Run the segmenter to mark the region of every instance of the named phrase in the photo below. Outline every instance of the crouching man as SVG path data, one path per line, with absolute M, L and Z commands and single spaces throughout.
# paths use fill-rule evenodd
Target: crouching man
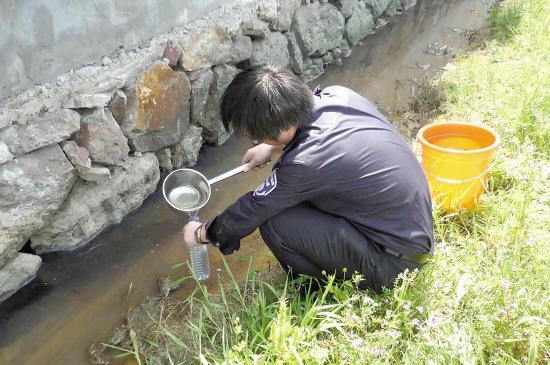
M 421 268 L 433 251 L 434 243 L 430 193 L 425 177 L 417 160 L 407 144 L 390 124 L 369 101 L 347 88 L 334 86 L 312 92 L 289 70 L 273 67 L 264 67 L 242 72 L 236 76 L 224 93 L 221 104 L 221 115 L 224 126 L 259 143 L 245 153 L 242 161 L 252 167 L 268 160 L 275 149 L 283 150 L 269 177 L 255 191 L 245 194 L 223 212 L 205 224 L 190 221 L 184 228 L 184 240 L 189 247 L 212 242 L 225 255 L 239 250 L 241 239 L 259 227 L 262 238 L 283 267 L 295 274 L 304 274 L 323 279 L 323 271 L 343 279 L 343 269 L 347 268 L 347 278 L 355 271 L 365 277 L 360 286 L 379 291 L 384 287 L 392 287 L 397 276 L 406 269 Z

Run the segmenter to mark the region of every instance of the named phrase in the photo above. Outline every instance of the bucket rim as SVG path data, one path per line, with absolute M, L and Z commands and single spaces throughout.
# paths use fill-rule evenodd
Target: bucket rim
M 162 186 L 162 190 L 163 196 L 165 200 L 170 206 L 178 211 L 189 213 L 190 212 L 195 212 L 199 210 L 207 204 L 210 199 L 211 193 L 211 187 L 207 178 L 200 172 L 194 169 L 188 168 L 180 168 L 169 173 L 164 179 Z M 177 207 L 171 203 L 166 194 L 166 190 L 165 186 L 170 176 L 178 172 L 182 172 L 183 171 L 190 171 L 198 175 L 205 181 L 208 188 L 208 193 L 207 197 L 204 202 L 204 203 L 199 206 L 192 209 L 182 209 Z
M 500 136 L 491 128 L 483 125 L 476 124 L 465 122 L 435 122 L 422 127 L 417 134 L 417 140 L 423 145 L 434 149 L 441 152 L 451 152 L 455 154 L 466 155 L 476 154 L 488 152 L 496 149 L 500 146 L 501 140 Z M 442 125 L 449 125 L 460 126 L 465 125 L 471 127 L 478 128 L 487 132 L 494 136 L 495 140 L 492 144 L 486 147 L 478 149 L 467 150 L 463 150 L 448 148 L 441 147 L 431 143 L 424 138 L 425 131 L 435 126 L 439 126 Z

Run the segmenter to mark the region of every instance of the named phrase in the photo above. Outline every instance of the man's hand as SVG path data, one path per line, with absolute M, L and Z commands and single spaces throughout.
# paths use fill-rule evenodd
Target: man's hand
M 195 236 L 195 231 L 201 224 L 200 222 L 196 222 L 192 221 L 188 223 L 183 227 L 183 229 L 184 241 L 187 247 L 190 249 L 200 244 L 196 241 Z
M 272 154 L 273 146 L 266 144 L 260 144 L 246 151 L 242 159 L 242 164 L 249 164 L 245 172 L 252 170 L 256 170 L 265 167 L 265 163 L 270 159 Z

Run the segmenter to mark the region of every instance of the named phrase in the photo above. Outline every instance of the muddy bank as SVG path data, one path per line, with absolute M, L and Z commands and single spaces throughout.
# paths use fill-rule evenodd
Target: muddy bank
M 139 210 L 126 217 L 122 224 L 113 227 L 94 239 L 92 243 L 74 252 L 46 254 L 36 280 L 19 295 L 0 305 L 0 363 L 13 364 L 83 364 L 88 362 L 87 351 L 90 344 L 98 339 L 109 339 L 115 327 L 119 326 L 127 309 L 140 303 L 145 296 L 158 294 L 157 278 L 169 275 L 174 277 L 173 265 L 186 260 L 186 253 L 182 246 L 179 232 L 186 218 L 170 209 L 162 200 L 161 193 L 157 190 Z M 467 44 L 463 33 L 456 30 L 473 29 L 482 26 L 487 4 L 483 1 L 434 0 L 422 1 L 403 15 L 394 19 L 376 34 L 368 37 L 341 65 L 327 67 L 324 74 L 313 83 L 322 85 L 339 84 L 353 88 L 383 108 L 403 110 L 416 82 L 427 74 L 432 75 L 450 60 L 451 54 L 436 56 L 424 52 L 430 42 L 440 41 L 449 45 L 455 53 Z M 248 141 L 234 138 L 226 145 L 216 148 L 205 146 L 201 152 L 198 168 L 207 176 L 213 176 L 239 164 L 241 156 L 248 146 Z M 207 208 L 200 213 L 207 218 L 223 209 L 241 194 L 254 188 L 262 181 L 265 174 L 259 173 L 239 176 L 218 186 Z M 247 263 L 243 258 L 252 255 L 270 257 L 255 233 L 243 243 L 241 251 L 236 255 L 229 257 L 232 268 L 239 275 L 245 270 Z M 220 267 L 219 255 L 215 250 L 209 250 L 214 272 Z M 189 285 L 175 293 L 175 297 L 185 297 L 193 287 Z

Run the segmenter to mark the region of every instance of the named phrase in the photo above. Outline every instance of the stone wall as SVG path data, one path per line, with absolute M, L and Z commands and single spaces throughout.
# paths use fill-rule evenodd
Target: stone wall
M 203 16 L 220 6 L 221 0 L 87 0 L 83 1 L 65 0 L 0 0 L 0 67 L 3 71 L 0 75 L 0 101 L 37 83 L 48 81 L 71 69 L 82 65 L 100 61 L 103 56 L 110 54 L 120 47 L 134 48 L 147 39 L 162 33 L 169 32 L 172 28 L 182 26 Z M 223 4 L 228 6 L 239 0 L 223 0 Z
M 41 262 L 40 256 L 19 252 L 28 241 L 36 254 L 53 251 L 72 250 L 83 245 L 108 226 L 120 222 L 124 215 L 140 206 L 144 199 L 155 190 L 162 172 L 195 164 L 202 143 L 222 144 L 228 137 L 219 117 L 218 109 L 219 99 L 229 82 L 244 67 L 271 64 L 287 67 L 306 81 L 312 80 L 323 72 L 324 65 L 340 61 L 351 52 L 350 48 L 376 29 L 381 17 L 393 15 L 414 4 L 415 0 L 345 0 L 323 1 L 277 0 L 243 0 L 231 7 L 221 7 L 201 19 L 152 39 L 143 47 L 119 52 L 115 57 L 104 58 L 101 64 L 85 66 L 67 73 L 48 83 L 34 86 L 7 100 L 0 109 L 0 301 L 33 278 Z

